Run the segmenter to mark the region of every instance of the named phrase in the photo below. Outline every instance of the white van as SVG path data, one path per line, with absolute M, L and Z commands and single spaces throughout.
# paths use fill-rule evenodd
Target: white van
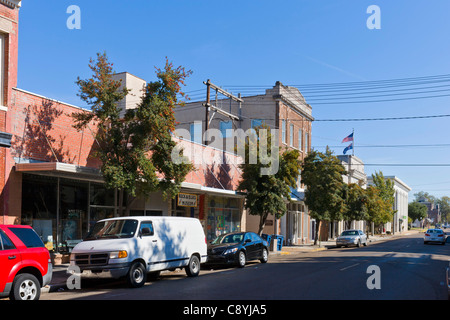
M 160 216 L 146 216 L 142 217 L 130 216 L 100 220 L 96 223 L 87 237 L 73 248 L 70 258 L 70 263 L 72 271 L 75 266 L 79 268 L 81 277 L 107 277 L 118 278 L 125 277 L 132 287 L 140 287 L 144 285 L 148 273 L 157 277 L 162 270 L 170 270 L 180 267 L 184 267 L 188 276 L 195 277 L 200 273 L 200 264 L 207 261 L 207 241 L 202 227 L 198 219 L 182 217 Z

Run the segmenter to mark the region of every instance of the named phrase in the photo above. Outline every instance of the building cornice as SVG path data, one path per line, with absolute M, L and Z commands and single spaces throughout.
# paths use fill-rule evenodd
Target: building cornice
M 21 6 L 21 0 L 0 0 L 0 3 L 5 5 L 13 9 L 22 7 Z
M 285 96 L 287 95 L 280 94 L 276 94 L 272 96 L 275 101 L 280 101 L 286 104 L 290 107 L 295 110 L 310 121 L 314 121 L 314 118 L 309 114 L 300 108 L 299 107 L 295 102 L 290 99 Z M 302 105 L 307 108 L 308 108 L 308 111 L 311 111 L 311 106 L 305 103 L 305 104 Z

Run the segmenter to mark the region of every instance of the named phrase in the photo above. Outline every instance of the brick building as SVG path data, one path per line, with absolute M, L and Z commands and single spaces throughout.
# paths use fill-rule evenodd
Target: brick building
M 9 133 L 10 123 L 8 109 L 9 103 L 11 100 L 13 88 L 17 86 L 17 73 L 18 51 L 18 29 L 19 9 L 21 5 L 21 1 L 13 0 L 0 0 L 0 131 Z M 6 194 L 5 186 L 8 179 L 9 149 L 1 146 L 0 151 L 0 191 L 0 210 L 4 211 L 8 204 L 5 200 Z
M 288 148 L 294 148 L 300 151 L 300 159 L 302 161 L 311 148 L 311 140 L 312 108 L 306 102 L 299 90 L 293 87 L 283 85 L 281 82 L 276 82 L 275 86 L 266 90 L 264 94 L 243 97 L 242 103 L 229 99 L 216 99 L 213 91 L 210 99 L 212 104 L 235 117 L 231 117 L 211 110 L 208 128 L 208 135 L 204 135 L 205 108 L 202 101 L 188 103 L 176 110 L 176 118 L 179 123 L 177 130 L 185 139 L 189 139 L 195 143 L 202 144 L 206 137 L 210 140 L 208 145 L 233 154 L 239 138 L 235 133 L 241 129 L 245 132 L 264 123 L 275 130 L 280 152 Z M 278 222 L 273 215 L 268 217 L 263 233 L 274 234 L 282 234 L 288 244 L 298 244 L 308 242 L 312 239 L 314 228 L 306 207 L 303 201 L 304 191 L 299 183 L 297 190 L 292 190 L 292 203 L 288 204 L 288 211 Z M 259 217 L 247 215 L 247 230 L 258 231 Z
M 99 169 L 101 164 L 94 154 L 96 127 L 93 123 L 81 132 L 72 127 L 72 113 L 81 111 L 80 107 L 62 102 L 17 88 L 18 24 L 20 1 L 0 0 L 0 25 L 2 92 L 2 104 L 0 108 L 0 146 L 2 142 L 2 130 L 9 139 L 5 147 L 0 147 L 0 224 L 27 224 L 32 226 L 42 238 L 47 248 L 56 253 L 65 252 L 82 239 L 94 222 L 100 219 L 118 215 L 117 191 L 105 189 Z M 179 196 L 172 200 L 164 200 L 160 192 L 156 192 L 147 198 L 138 198 L 130 208 L 130 215 L 172 215 L 198 217 L 210 239 L 218 233 L 245 229 L 245 218 L 242 214 L 243 196 L 234 191 L 240 174 L 235 167 L 228 165 L 239 161 L 235 155 L 226 154 L 213 148 L 195 145 L 190 141 L 177 139 L 193 162 L 197 170 L 188 174 L 181 191 L 186 200 L 181 203 Z M 127 80 L 128 74 L 124 73 L 116 76 L 124 76 L 126 86 L 142 85 L 145 81 L 132 77 Z M 123 103 L 123 108 L 132 107 L 134 99 L 126 99 Z M 195 157 L 201 155 L 199 162 Z

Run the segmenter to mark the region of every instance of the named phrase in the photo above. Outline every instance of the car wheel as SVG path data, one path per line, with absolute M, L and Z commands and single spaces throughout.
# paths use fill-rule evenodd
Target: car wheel
M 134 288 L 138 288 L 143 286 L 145 283 L 147 274 L 145 266 L 141 262 L 137 261 L 131 265 L 131 266 L 128 272 L 127 277 L 127 281 L 130 286 Z
M 195 277 L 199 275 L 200 269 L 200 261 L 198 257 L 194 255 L 192 256 L 191 257 L 188 265 L 185 269 L 186 273 L 189 277 Z
M 10 297 L 11 300 L 39 300 L 41 290 L 40 283 L 35 276 L 31 274 L 24 273 L 16 276 L 13 282 L 13 285 Z
M 361 240 L 358 240 L 357 247 L 361 247 Z
M 264 248 L 262 254 L 262 258 L 260 259 L 261 263 L 267 263 L 268 261 L 268 253 L 267 249 Z
M 241 269 L 242 268 L 245 266 L 246 262 L 246 257 L 245 252 L 241 251 L 240 251 L 238 255 L 238 265 Z

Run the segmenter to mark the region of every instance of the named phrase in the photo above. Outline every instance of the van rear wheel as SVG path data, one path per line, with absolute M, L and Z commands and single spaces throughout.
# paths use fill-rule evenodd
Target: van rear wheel
M 131 287 L 136 288 L 142 287 L 145 284 L 146 280 L 147 272 L 145 267 L 142 262 L 136 261 L 131 266 L 128 272 L 127 277 L 127 282 Z
M 194 255 L 190 258 L 188 266 L 186 266 L 185 270 L 187 275 L 190 277 L 195 277 L 199 275 L 200 269 L 200 262 L 199 258 L 195 255 Z

